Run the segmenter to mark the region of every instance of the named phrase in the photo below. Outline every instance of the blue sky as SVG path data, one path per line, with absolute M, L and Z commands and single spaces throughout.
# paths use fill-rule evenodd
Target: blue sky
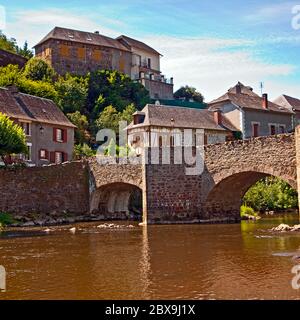
M 300 5 L 300 0 L 292 1 L 273 0 L 269 1 L 231 1 L 153 0 L 149 1 L 139 0 L 57 1 L 8 1 L 0 0 L 0 4 L 6 9 L 6 27 L 3 31 L 10 36 L 15 37 L 21 45 L 26 39 L 32 47 L 36 43 L 55 26 L 69 27 L 87 31 L 99 30 L 103 34 L 114 37 L 123 33 L 148 43 L 163 54 L 161 64 L 163 73 L 168 77 L 174 76 L 175 88 L 187 84 L 197 87 L 208 101 L 222 94 L 231 86 L 240 81 L 251 86 L 258 92 L 260 80 L 264 82 L 265 90 L 273 98 L 283 93 L 300 97 L 300 30 L 292 29 L 292 8 L 296 5 Z

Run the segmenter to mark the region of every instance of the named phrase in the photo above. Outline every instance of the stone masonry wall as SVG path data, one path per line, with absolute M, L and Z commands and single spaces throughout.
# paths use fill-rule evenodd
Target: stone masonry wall
M 88 176 L 86 166 L 81 162 L 74 162 L 58 165 L 10 170 L 0 169 L 0 211 L 5 211 L 16 214 L 40 213 L 47 214 L 54 214 L 71 213 L 77 215 L 87 213 L 89 208 L 88 197 Z

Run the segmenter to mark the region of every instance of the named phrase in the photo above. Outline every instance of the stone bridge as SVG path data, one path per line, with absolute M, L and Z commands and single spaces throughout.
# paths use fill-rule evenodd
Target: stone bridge
M 100 165 L 94 160 L 67 163 L 39 168 L 28 168 L 11 171 L 5 170 L 0 170 L 0 211 L 6 211 L 18 214 L 26 213 L 69 214 L 77 215 L 85 213 L 101 214 L 103 219 L 124 219 L 138 217 L 138 212 L 145 223 L 177 223 L 238 221 L 240 217 L 239 212 L 243 196 L 250 186 L 262 178 L 268 176 L 275 176 L 284 180 L 297 190 L 297 157 L 300 164 L 299 152 L 300 130 L 298 127 L 296 133 L 265 137 L 260 137 L 242 141 L 236 141 L 206 146 L 204 156 L 204 171 L 198 175 L 186 175 L 186 164 L 174 164 L 172 155 L 170 164 L 130 164 L 104 164 Z

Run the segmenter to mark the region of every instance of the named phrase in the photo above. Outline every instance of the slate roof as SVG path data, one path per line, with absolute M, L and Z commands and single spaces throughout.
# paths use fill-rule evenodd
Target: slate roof
M 0 112 L 6 114 L 7 116 L 21 120 L 25 120 L 51 124 L 70 127 L 75 127 L 68 119 L 64 114 L 56 105 L 52 100 L 47 99 L 18 92 L 14 92 L 9 89 L 0 87 Z
M 117 40 L 103 35 L 91 32 L 88 32 L 59 27 L 55 27 L 37 44 L 34 47 L 38 46 L 50 39 L 62 40 L 81 43 L 107 47 L 114 48 L 125 51 L 131 51 L 127 47 Z
M 236 105 L 242 108 L 246 109 L 250 109 L 264 111 L 271 111 L 281 113 L 287 113 L 292 114 L 293 112 L 286 108 L 282 106 L 276 104 L 268 100 L 268 108 L 267 110 L 262 107 L 262 97 L 253 92 L 251 87 L 244 86 L 240 81 L 237 85 L 229 89 L 227 93 L 216 99 L 208 103 L 209 109 L 213 109 L 217 108 L 225 102 L 231 102 Z M 237 86 L 240 86 L 241 90 L 241 93 L 237 92 Z
M 119 40 L 123 40 L 128 46 L 131 50 L 131 47 L 139 48 L 139 49 L 156 54 L 161 55 L 160 53 L 153 48 L 149 46 L 143 42 L 140 41 L 129 37 L 124 35 L 122 35 L 115 39 Z
M 134 126 L 133 122 L 129 125 L 127 129 L 149 126 L 170 127 L 179 128 L 202 129 L 220 130 L 223 131 L 227 130 L 234 131 L 239 131 L 230 121 L 223 117 L 223 125 L 221 126 L 216 124 L 214 120 L 214 112 L 206 109 L 197 109 L 182 107 L 178 107 L 161 105 L 157 105 L 147 104 L 142 111 L 145 115 L 144 123 L 135 125 Z
M 275 100 L 274 99 L 274 103 L 276 103 L 290 109 L 293 109 L 297 111 L 300 111 L 300 99 L 296 98 L 283 94 L 283 95 L 279 97 Z

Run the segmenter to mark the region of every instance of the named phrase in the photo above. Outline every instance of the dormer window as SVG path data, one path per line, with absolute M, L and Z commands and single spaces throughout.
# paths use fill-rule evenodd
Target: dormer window
M 141 112 L 135 112 L 133 115 L 133 121 L 134 125 L 140 124 L 144 122 L 145 117 L 145 113 Z

